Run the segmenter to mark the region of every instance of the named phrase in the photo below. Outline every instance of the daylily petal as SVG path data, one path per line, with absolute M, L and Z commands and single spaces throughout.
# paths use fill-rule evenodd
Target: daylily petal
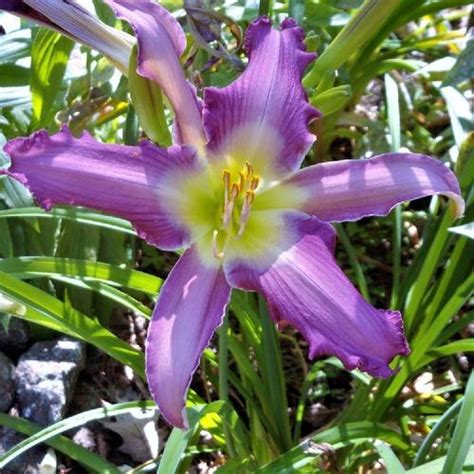
M 257 174 L 271 180 L 285 176 L 298 169 L 305 155 L 316 138 L 308 130 L 308 123 L 318 115 L 317 111 L 307 103 L 307 98 L 301 83 L 301 77 L 306 66 L 316 58 L 314 54 L 305 52 L 304 33 L 292 19 L 283 22 L 281 31 L 272 28 L 269 18 L 263 17 L 255 21 L 249 26 L 246 37 L 246 49 L 250 58 L 248 67 L 240 77 L 230 85 L 222 89 L 211 87 L 205 89 L 203 114 L 205 128 L 209 138 L 208 148 L 211 159 L 243 162 L 248 161 L 254 165 Z
M 394 372 L 387 366 L 396 355 L 406 355 L 409 351 L 403 331 L 403 323 L 399 312 L 378 310 L 366 302 L 339 268 L 333 256 L 334 231 L 330 225 L 316 218 L 297 213 L 288 213 L 285 218 L 288 224 L 300 237 L 287 246 L 271 264 L 260 265 L 258 259 L 253 263 L 236 258 L 232 261 L 226 261 L 224 268 L 229 283 L 242 289 L 258 291 L 264 295 L 268 302 L 270 312 L 274 321 L 286 321 L 300 330 L 310 345 L 310 357 L 325 355 L 334 355 L 341 359 L 348 370 L 359 368 L 375 376 L 386 377 Z
M 27 138 L 17 138 L 7 143 L 3 149 L 11 156 L 12 164 L 7 174 L 21 181 L 28 187 L 45 209 L 57 204 L 67 204 L 83 206 L 107 212 L 131 221 L 141 236 L 149 242 L 163 249 L 177 249 L 188 243 L 189 235 L 187 227 L 181 224 L 174 214 L 177 204 L 176 190 L 179 183 L 200 166 L 196 159 L 194 149 L 177 146 L 164 150 L 146 142 L 136 146 L 122 146 L 100 143 L 87 134 L 76 140 L 64 126 L 62 131 L 50 137 L 44 129 Z
M 186 40 L 183 30 L 177 21 L 169 12 L 152 0 L 131 1 L 127 0 L 106 0 L 107 4 L 111 6 L 119 18 L 126 20 L 132 25 L 137 37 L 139 48 L 137 73 L 155 82 L 160 86 L 172 105 L 175 114 L 179 137 L 184 144 L 193 145 L 199 149 L 203 147 L 205 141 L 199 104 L 194 88 L 185 78 L 179 58 L 186 48 Z
M 75 0 L 62 1 L 54 0 L 10 0 L 0 3 L 0 9 L 28 18 L 45 26 L 53 29 L 104 54 L 120 69 L 122 73 L 127 74 L 130 55 L 135 41 L 133 37 L 125 33 L 110 27 L 86 10 Z
M 194 372 L 198 366 L 201 353 L 208 344 L 217 327 L 221 325 L 230 296 L 231 289 L 226 281 L 221 265 L 207 266 L 200 259 L 197 251 L 191 247 L 182 256 L 169 275 L 161 290 L 148 331 L 146 350 L 146 367 L 148 383 L 152 394 L 166 420 L 173 425 L 182 428 L 188 427 L 184 408 L 188 389 Z
M 365 160 L 347 160 L 317 164 L 300 170 L 285 183 L 297 191 L 302 202 L 298 209 L 327 221 L 354 221 L 366 216 L 385 215 L 402 202 L 436 194 L 442 194 L 453 200 L 456 208 L 456 215 L 461 216 L 464 211 L 464 202 L 460 195 L 460 189 L 455 175 L 439 161 L 424 155 L 403 153 L 389 153 Z

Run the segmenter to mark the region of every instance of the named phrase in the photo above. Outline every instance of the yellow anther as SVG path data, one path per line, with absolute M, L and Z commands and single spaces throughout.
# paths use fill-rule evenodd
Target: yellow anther
M 230 184 L 231 174 L 229 170 L 225 169 L 223 172 L 223 175 L 224 189 L 227 194 L 230 193 Z
M 254 191 L 258 186 L 259 182 L 259 178 L 257 177 L 253 177 L 250 184 L 250 190 Z
M 255 198 L 255 194 L 253 190 L 250 190 L 246 192 L 246 201 L 248 201 L 248 205 L 250 206 L 252 205 Z
M 246 180 L 246 178 L 242 172 L 239 172 L 240 177 L 238 186 L 239 188 L 239 192 L 241 192 L 244 187 Z
M 233 183 L 232 186 L 230 194 L 230 200 L 235 201 L 236 198 L 240 192 L 239 187 L 237 183 Z
M 252 177 L 253 175 L 254 170 L 252 164 L 251 164 L 247 161 L 245 162 L 245 166 L 246 178 L 248 179 Z

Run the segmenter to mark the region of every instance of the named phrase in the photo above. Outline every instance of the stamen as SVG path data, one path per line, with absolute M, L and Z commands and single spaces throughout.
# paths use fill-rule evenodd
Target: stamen
M 229 170 L 225 169 L 223 172 L 223 176 L 224 186 L 225 190 L 230 191 L 230 182 L 231 174 Z
M 231 221 L 234 205 L 234 201 L 232 200 L 226 204 L 224 208 L 223 221 L 223 226 L 225 230 L 229 225 Z
M 252 177 L 254 172 L 253 167 L 248 161 L 245 162 L 246 172 L 246 178 L 248 179 Z
M 237 183 L 233 183 L 230 195 L 230 200 L 234 202 L 240 192 L 239 187 Z
M 224 191 L 224 206 L 226 207 L 228 203 L 229 199 L 230 185 L 230 179 L 231 175 L 229 170 L 225 170 L 223 171 Z
M 212 246 L 213 254 L 216 259 L 221 259 L 225 256 L 224 255 L 223 251 L 219 251 L 218 248 L 218 241 L 217 243 L 218 235 L 218 230 L 214 230 L 213 232 L 212 241 Z
M 247 191 L 246 196 L 248 198 L 249 202 L 249 206 L 251 206 L 253 203 L 255 198 L 255 194 L 254 192 L 250 190 L 251 191 Z
M 243 234 L 245 230 L 247 223 L 249 219 L 251 207 L 253 203 L 255 196 L 253 191 L 249 190 L 246 194 L 242 207 L 240 215 L 240 225 L 238 233 L 236 238 L 240 238 Z
M 257 177 L 253 177 L 250 184 L 250 190 L 255 191 L 255 190 L 258 186 L 259 182 L 259 178 Z
M 245 181 L 246 183 L 246 178 L 242 172 L 239 172 L 240 177 L 238 185 L 239 191 L 240 193 L 244 187 Z
M 230 194 L 225 201 L 224 205 L 223 224 L 224 228 L 227 228 L 231 222 L 235 201 L 239 193 L 238 185 L 235 183 L 233 183 L 231 189 Z

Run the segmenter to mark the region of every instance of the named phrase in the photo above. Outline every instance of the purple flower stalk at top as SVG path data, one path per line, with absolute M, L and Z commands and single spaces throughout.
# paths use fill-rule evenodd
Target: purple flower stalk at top
M 75 139 L 66 128 L 51 137 L 44 131 L 8 142 L 5 149 L 13 161 L 8 174 L 26 184 L 45 209 L 59 203 L 90 207 L 128 219 L 146 241 L 164 250 L 187 248 L 163 285 L 149 328 L 146 349 L 147 375 L 150 389 L 165 418 L 175 426 L 186 427 L 184 406 L 188 387 L 201 355 L 224 316 L 232 288 L 257 291 L 266 298 L 273 321 L 287 321 L 300 330 L 310 344 L 310 357 L 333 354 L 341 359 L 348 371 L 357 368 L 382 378 L 392 374 L 389 364 L 396 355 L 405 355 L 409 352 L 399 311 L 377 310 L 364 300 L 338 266 L 334 258 L 335 231 L 329 222 L 352 221 L 367 216 L 385 215 L 400 202 L 440 193 L 453 199 L 458 216 L 464 212 L 456 176 L 441 163 L 424 155 L 391 153 L 364 160 L 351 160 L 319 164 L 298 170 L 315 137 L 308 131 L 308 123 L 319 115 L 309 104 L 301 84 L 302 73 L 316 55 L 305 52 L 303 31 L 289 18 L 276 30 L 268 18 L 259 18 L 248 27 L 245 46 L 250 60 L 245 72 L 227 88 L 206 88 L 202 105 L 184 76 L 179 59 L 185 47 L 185 36 L 177 21 L 154 1 L 108 0 L 109 5 L 134 27 L 139 46 L 138 73 L 157 82 L 168 98 L 175 114 L 176 143 L 166 150 L 144 140 L 139 146 L 123 146 L 100 143 L 87 134 Z
M 110 60 L 122 73 L 127 74 L 130 56 L 135 40 L 131 35 L 110 27 L 102 22 L 79 4 L 78 0 L 0 0 L 0 9 L 31 20 L 68 36 L 74 40 L 85 44 L 99 51 L 110 59 Z

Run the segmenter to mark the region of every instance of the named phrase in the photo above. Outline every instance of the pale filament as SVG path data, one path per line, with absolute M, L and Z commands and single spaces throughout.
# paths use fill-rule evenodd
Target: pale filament
M 251 207 L 255 197 L 254 190 L 248 190 L 244 199 L 240 215 L 240 225 L 238 233 L 236 238 L 240 238 L 243 234 L 249 218 L 250 214 Z
M 228 227 L 231 221 L 234 207 L 235 201 L 239 193 L 238 185 L 235 183 L 233 183 L 230 189 L 225 191 L 224 213 L 223 218 L 223 224 L 224 228 Z
M 218 249 L 218 244 L 217 240 L 218 236 L 218 230 L 214 230 L 213 232 L 212 241 L 212 249 L 214 257 L 218 259 L 222 259 L 224 257 L 224 253 Z

